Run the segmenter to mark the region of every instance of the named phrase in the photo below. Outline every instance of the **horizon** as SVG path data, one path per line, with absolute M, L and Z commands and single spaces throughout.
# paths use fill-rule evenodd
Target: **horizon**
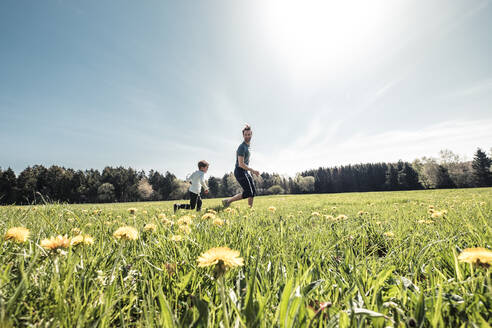
M 342 164 L 333 166 L 321 166 L 301 169 L 293 175 L 272 171 L 265 171 L 259 173 L 277 174 L 282 177 L 289 178 L 295 178 L 296 175 L 307 171 L 316 170 L 320 168 L 332 168 L 351 165 L 375 164 L 379 163 L 394 164 L 400 161 L 411 163 L 415 160 L 425 158 L 437 160 L 438 164 L 441 158 L 438 156 L 421 156 L 409 161 L 400 159 L 392 162 L 377 161 L 371 162 L 362 162 Z M 152 170 L 156 171 L 164 175 L 168 171 L 176 176 L 179 180 L 185 180 L 185 177 L 181 177 L 175 174 L 174 172 L 167 170 L 160 171 L 155 169 L 145 170 L 129 166 L 115 166 L 107 165 L 101 168 L 80 168 L 76 169 L 71 167 L 66 167 L 61 165 L 53 164 L 50 165 L 46 164 L 36 163 L 28 166 L 18 171 L 12 169 L 16 175 L 18 177 L 21 172 L 28 167 L 32 167 L 36 165 L 40 165 L 46 168 L 53 166 L 63 167 L 65 169 L 72 169 L 76 171 L 80 170 L 84 172 L 90 170 L 97 170 L 101 172 L 107 167 L 117 168 L 118 167 L 123 167 L 127 169 L 131 168 L 137 172 L 144 171 L 146 175 Z M 458 155 L 460 159 L 460 162 L 464 162 L 468 163 L 473 161 L 473 155 L 470 157 L 462 154 L 453 153 L 454 155 Z M 226 174 L 230 174 L 234 172 L 232 171 L 227 171 L 219 175 L 212 175 L 206 172 L 207 179 L 211 177 L 222 177 Z M 475 150 L 475 153 L 479 148 L 489 156 L 492 157 L 492 146 L 489 150 L 478 147 Z M 6 170 L 11 167 L 0 167 L 0 170 Z M 191 173 L 198 169 L 195 166 L 195 169 L 189 171 L 187 174 Z M 442 149 L 441 151 L 453 151 L 449 149 Z
M 205 159 L 211 164 L 208 176 L 220 176 L 233 170 L 237 146 L 242 142 L 241 129 L 247 121 L 253 128 L 251 166 L 258 171 L 291 176 L 306 170 L 360 163 L 411 161 L 424 156 L 437 158 L 439 150 L 448 149 L 470 160 L 478 147 L 489 154 L 492 137 L 492 34 L 492 0 L 451 2 L 440 0 L 423 3 L 408 1 L 320 1 L 271 0 L 236 3 L 216 0 L 206 3 L 149 1 L 145 3 L 88 1 L 83 3 L 55 0 L 39 3 L 5 1 L 0 4 L 0 62 L 0 149 L 0 168 L 11 167 L 17 173 L 37 163 L 47 167 L 54 165 L 80 170 L 122 166 L 145 170 L 169 171 L 181 179 L 194 170 L 197 160 Z

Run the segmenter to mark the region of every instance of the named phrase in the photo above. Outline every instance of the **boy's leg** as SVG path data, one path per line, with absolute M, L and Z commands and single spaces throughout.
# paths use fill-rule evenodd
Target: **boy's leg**
M 191 210 L 195 209 L 195 207 L 197 203 L 198 194 L 196 194 L 192 192 L 190 192 L 190 203 L 189 205 Z
M 202 203 L 202 201 L 200 195 L 197 195 L 197 205 L 196 209 L 197 211 L 201 211 Z

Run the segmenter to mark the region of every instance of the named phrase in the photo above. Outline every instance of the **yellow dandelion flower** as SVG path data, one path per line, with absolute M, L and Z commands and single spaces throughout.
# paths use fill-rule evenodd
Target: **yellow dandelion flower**
M 340 215 L 339 215 L 334 219 L 338 221 L 339 220 L 344 220 L 348 219 L 348 216 L 342 214 Z
M 211 213 L 207 213 L 203 215 L 202 218 L 203 220 L 214 219 L 215 219 L 215 214 Z
M 240 253 L 227 247 L 216 247 L 218 248 L 213 248 L 201 254 L 197 259 L 199 267 L 205 267 L 219 264 L 220 265 L 226 268 L 232 268 L 238 266 L 243 266 L 244 262 L 243 258 L 239 257 Z
M 320 213 L 315 211 L 316 212 L 312 212 L 311 215 L 312 216 L 320 217 Z
M 9 229 L 8 229 L 5 235 L 5 239 L 8 240 L 15 240 L 15 241 L 20 243 L 22 242 L 26 242 L 29 236 L 30 232 L 30 230 L 26 228 L 22 227 L 14 227 Z
M 182 217 L 176 222 L 180 225 L 191 225 L 192 223 L 192 218 L 188 216 L 184 216 Z
M 58 248 L 68 248 L 70 245 L 70 240 L 65 234 L 64 236 L 58 235 L 57 237 L 53 237 L 46 239 L 41 240 L 40 245 L 44 248 L 54 250 Z
M 336 210 L 337 208 L 338 207 L 334 206 L 333 205 L 332 210 Z
M 216 214 L 218 213 L 216 211 L 212 209 L 208 209 L 207 212 L 215 215 Z
M 273 213 L 276 211 L 276 207 L 272 206 L 270 206 L 269 208 L 268 206 L 268 211 L 272 212 Z
M 375 224 L 377 225 L 381 225 L 382 222 L 380 221 L 376 221 Z
M 181 242 L 183 238 L 181 235 L 174 235 L 169 239 L 172 241 L 177 242 Z
M 156 225 L 152 223 L 149 223 L 144 226 L 144 231 L 151 232 L 155 232 L 157 230 L 157 226 Z
M 331 215 L 325 215 L 324 218 L 333 221 L 336 219 Z
M 148 214 L 148 211 L 147 210 L 143 210 L 142 213 L 144 214 Z
M 358 212 L 358 216 L 361 216 L 365 214 L 365 212 L 361 210 Z
M 437 212 L 433 212 L 431 215 L 431 218 L 439 218 L 445 215 L 444 214 L 444 213 L 440 211 L 435 211 Z
M 159 219 L 165 219 L 167 217 L 165 213 L 160 213 L 158 216 Z
M 79 228 L 75 227 L 76 228 L 72 228 L 71 231 L 73 234 L 78 235 L 82 232 L 81 231 Z
M 89 235 L 80 235 L 80 234 L 72 238 L 71 239 L 70 244 L 73 246 L 80 244 L 88 245 L 92 245 L 94 243 L 94 239 Z
M 478 247 L 476 248 L 466 248 L 459 254 L 458 259 L 459 261 L 473 264 L 482 265 L 490 265 L 492 262 L 492 251 L 485 248 Z
M 161 221 L 163 224 L 171 226 L 175 223 L 174 222 L 166 218 L 163 218 Z
M 180 225 L 179 227 L 179 231 L 180 231 L 186 234 L 190 234 L 191 233 L 191 229 L 190 226 L 186 225 Z
M 390 237 L 394 237 L 394 233 L 390 231 L 387 232 L 386 233 L 385 231 L 384 236 L 388 237 L 392 238 Z
M 125 226 L 118 228 L 113 234 L 113 236 L 117 239 L 135 240 L 138 239 L 138 232 L 136 228 L 129 226 Z
M 137 212 L 137 208 L 129 208 L 127 209 L 129 213 L 130 214 L 135 214 Z
M 216 218 L 213 220 L 213 224 L 218 226 L 222 226 L 224 224 L 224 220 L 223 220 L 219 218 Z

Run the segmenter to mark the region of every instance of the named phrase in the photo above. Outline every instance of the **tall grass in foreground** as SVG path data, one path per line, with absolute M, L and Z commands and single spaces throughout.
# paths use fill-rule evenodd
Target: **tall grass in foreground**
M 466 247 L 492 248 L 492 188 L 480 189 L 257 197 L 253 211 L 243 202 L 222 211 L 217 200 L 205 200 L 204 207 L 217 210 L 200 213 L 181 211 L 173 215 L 171 202 L 155 202 L 123 204 L 16 206 L 0 207 L 0 233 L 5 234 L 9 228 L 24 227 L 30 229 L 26 242 L 2 238 L 0 253 L 0 326 L 43 327 L 148 327 L 152 326 L 215 327 L 358 327 L 363 326 L 386 327 L 488 327 L 492 319 L 492 300 L 491 269 L 485 262 L 475 265 L 459 261 L 458 256 Z M 207 250 L 224 245 L 239 252 L 245 265 L 228 268 L 219 274 L 216 266 L 199 267 L 197 260 Z M 68 247 L 50 247 L 42 240 L 60 235 L 68 240 Z M 135 228 L 137 236 L 128 231 L 128 238 L 117 229 L 125 226 Z M 94 243 L 82 242 L 74 243 L 75 236 L 90 236 Z

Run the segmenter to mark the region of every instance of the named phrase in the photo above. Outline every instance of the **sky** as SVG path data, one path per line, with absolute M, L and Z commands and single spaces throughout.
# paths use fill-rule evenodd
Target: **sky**
M 248 122 L 253 128 L 250 166 L 257 170 L 291 175 L 309 169 L 349 164 L 416 159 L 423 156 L 437 156 L 440 149 L 449 149 L 470 159 L 478 147 L 488 151 L 492 145 L 492 0 L 365 1 L 293 0 L 126 1 L 122 0 L 73 1 L 57 0 L 33 1 L 1 0 L 0 8 L 0 168 L 12 167 L 17 173 L 33 164 L 56 165 L 78 169 L 102 169 L 106 166 L 121 166 L 144 170 L 170 171 L 181 178 L 196 169 L 196 163 L 203 158 L 211 163 L 208 175 L 219 176 L 234 169 L 236 149 L 242 141 L 241 128 Z

